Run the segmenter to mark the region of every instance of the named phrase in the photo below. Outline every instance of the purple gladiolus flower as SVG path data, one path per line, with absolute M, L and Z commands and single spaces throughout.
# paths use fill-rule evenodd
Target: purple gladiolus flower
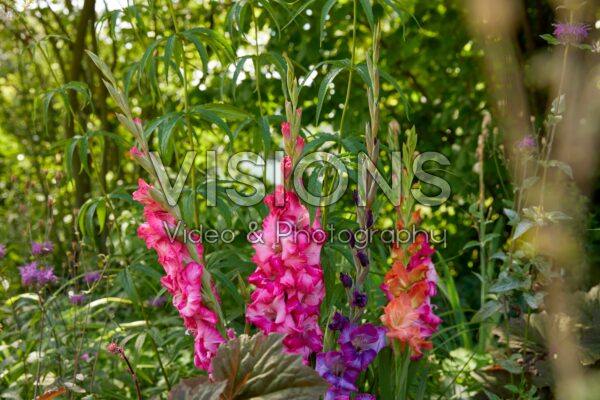
M 89 285 L 90 285 L 96 282 L 100 279 L 102 275 L 101 271 L 92 271 L 84 274 L 83 281 L 85 283 Z
M 0 259 L 4 258 L 6 254 L 6 249 L 5 245 L 1 244 L 0 245 Z
M 338 341 L 345 361 L 346 365 L 354 369 L 362 370 L 366 370 L 369 364 L 375 359 L 377 355 L 386 344 L 386 329 L 382 327 L 377 327 L 370 324 L 359 326 L 351 325 L 343 330 Z
M 348 318 L 336 311 L 334 314 L 330 324 L 329 325 L 329 329 L 333 331 L 342 331 L 348 326 L 349 322 Z
M 355 400 L 376 400 L 376 398 L 374 395 L 368 394 L 358 394 L 355 398 Z
M 555 28 L 553 33 L 555 37 L 563 43 L 579 43 L 585 39 L 588 35 L 588 31 L 590 30 L 590 26 L 586 24 L 580 23 L 573 24 L 567 23 L 556 23 L 552 25 L 555 27 Z
M 43 255 L 51 253 L 54 249 L 52 242 L 48 241 L 41 242 L 43 243 L 33 242 L 31 244 L 31 253 L 34 255 Z
M 155 308 L 159 308 L 163 306 L 166 302 L 166 297 L 160 296 L 155 296 L 157 297 L 152 297 L 148 302 L 149 306 Z
M 345 273 L 341 272 L 339 275 L 339 278 L 342 284 L 345 288 L 351 288 L 353 284 L 353 280 L 352 280 L 351 276 Z
M 373 226 L 374 222 L 374 218 L 373 213 L 371 209 L 368 209 L 367 211 L 366 226 L 367 228 L 371 228 Z
M 366 293 L 357 291 L 353 292 L 352 302 L 352 306 L 357 307 L 363 308 L 367 305 L 368 301 L 368 297 Z
M 356 254 L 361 266 L 365 267 L 369 265 L 370 261 L 368 256 L 364 251 L 360 250 Z
M 69 300 L 72 304 L 77 305 L 82 305 L 84 302 L 86 298 L 86 296 L 84 293 L 80 293 L 78 294 L 73 294 L 69 296 Z
M 355 381 L 359 375 L 359 371 L 348 367 L 345 362 L 343 355 L 339 352 L 327 352 L 317 354 L 316 359 L 316 370 L 320 375 L 322 377 L 334 387 L 327 393 L 330 397 L 324 397 L 327 399 L 334 399 L 329 392 L 333 391 L 332 395 L 335 395 L 335 391 L 356 391 Z
M 31 286 L 37 283 L 38 271 L 38 267 L 37 262 L 34 261 L 19 268 L 22 284 L 25 287 Z

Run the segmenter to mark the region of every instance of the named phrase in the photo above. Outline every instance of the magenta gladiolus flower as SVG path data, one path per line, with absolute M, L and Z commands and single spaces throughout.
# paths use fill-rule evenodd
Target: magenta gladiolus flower
M 133 193 L 133 198 L 144 205 L 144 216 L 146 220 L 138 229 L 138 236 L 145 240 L 148 248 L 154 249 L 158 255 L 158 260 L 166 272 L 166 276 L 161 279 L 161 283 L 173 297 L 173 302 L 184 322 L 184 326 L 194 335 L 195 347 L 195 363 L 197 367 L 210 372 L 211 362 L 219 346 L 226 341 L 216 328 L 218 321 L 217 314 L 202 303 L 202 278 L 204 271 L 204 266 L 193 260 L 186 247 L 183 243 L 177 240 L 171 241 L 165 229 L 174 230 L 177 221 L 154 200 L 150 194 L 151 186 L 140 178 L 139 183 L 139 189 Z M 201 258 L 203 251 L 203 244 L 199 243 L 195 246 Z M 217 299 L 216 291 L 212 288 Z
M 102 272 L 100 271 L 89 271 L 91 272 L 86 272 L 83 277 L 83 282 L 87 284 L 88 285 L 90 285 L 100 280 L 102 276 Z
M 285 334 L 284 345 L 289 352 L 302 354 L 306 363 L 311 352 L 319 352 L 322 347 L 322 333 L 318 324 L 319 308 L 325 293 L 322 270 L 320 266 L 320 252 L 327 235 L 321 228 L 317 216 L 311 227 L 308 211 L 300 202 L 295 193 L 285 191 L 283 186 L 278 186 L 273 194 L 266 196 L 265 203 L 270 207 L 270 212 L 263 222 L 263 230 L 254 233 L 252 240 L 256 253 L 252 259 L 257 266 L 256 270 L 247 280 L 257 288 L 251 295 L 252 303 L 247 307 L 246 319 L 265 334 L 275 332 Z
M 563 43 L 579 43 L 585 39 L 588 35 L 588 31 L 590 30 L 590 26 L 586 24 L 580 23 L 571 24 L 569 23 L 556 23 L 552 25 L 555 27 L 555 28 L 553 33 L 555 37 Z

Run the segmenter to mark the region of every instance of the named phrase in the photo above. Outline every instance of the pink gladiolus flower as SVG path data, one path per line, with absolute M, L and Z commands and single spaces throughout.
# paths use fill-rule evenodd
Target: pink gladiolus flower
M 273 332 L 285 334 L 284 345 L 289 352 L 302 354 L 306 363 L 311 352 L 319 352 L 322 347 L 322 333 L 318 325 L 319 309 L 325 293 L 322 270 L 320 264 L 320 252 L 327 235 L 321 228 L 317 217 L 311 227 L 308 211 L 300 202 L 295 193 L 285 192 L 283 186 L 278 186 L 275 193 L 268 195 L 264 200 L 271 210 L 263 222 L 263 229 L 254 236 L 261 239 L 254 241 L 255 254 L 252 259 L 257 266 L 256 270 L 247 280 L 257 288 L 251 295 L 252 302 L 246 309 L 246 319 L 266 335 Z M 276 205 L 276 196 L 284 201 Z M 282 162 L 282 169 L 286 171 L 285 158 Z
M 173 297 L 173 302 L 184 322 L 184 326 L 194 335 L 195 347 L 195 363 L 197 367 L 210 372 L 211 361 L 219 347 L 225 340 L 215 327 L 218 322 L 217 314 L 202 303 L 202 278 L 205 266 L 193 260 L 184 244 L 178 240 L 170 241 L 166 229 L 175 229 L 176 220 L 152 198 L 150 191 L 153 188 L 140 178 L 139 183 L 139 189 L 133 193 L 133 198 L 144 205 L 144 216 L 147 220 L 138 229 L 138 236 L 145 240 L 147 247 L 155 250 L 158 255 L 158 260 L 165 270 L 166 275 L 161 279 L 161 283 Z M 202 244 L 198 243 L 196 247 L 199 255 L 203 252 Z

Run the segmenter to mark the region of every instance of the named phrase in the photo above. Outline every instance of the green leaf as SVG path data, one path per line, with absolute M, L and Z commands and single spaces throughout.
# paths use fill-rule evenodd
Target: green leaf
M 322 187 L 323 182 L 324 174 L 327 168 L 321 167 L 317 167 L 310 175 L 307 189 L 311 194 L 320 198 Z M 319 208 L 319 205 L 308 204 L 309 218 L 311 227 L 314 220 L 317 212 Z
M 551 160 L 546 163 L 540 162 L 545 166 L 558 168 L 560 170 L 566 175 L 570 178 L 573 179 L 573 174 L 572 169 L 570 165 L 564 162 L 557 160 Z
M 338 0 L 327 0 L 323 7 L 321 12 L 319 30 L 320 28 L 319 41 L 320 46 L 325 36 L 325 30 L 326 20 L 330 10 L 336 2 Z
M 362 7 L 364 11 L 371 29 L 375 28 L 374 27 L 374 19 L 373 12 L 370 0 L 359 0 Z
M 552 45 L 558 45 L 562 43 L 557 39 L 557 38 L 550 34 L 543 34 L 539 36 L 548 43 Z
M 514 236 L 513 234 L 512 240 L 516 240 L 517 239 L 527 232 L 530 228 L 531 228 L 536 225 L 533 221 L 527 220 L 521 220 L 523 221 L 519 222 L 515 229 Z
M 318 94 L 317 108 L 316 113 L 315 121 L 318 125 L 320 115 L 324 102 L 324 98 L 329 86 L 338 74 L 346 68 L 339 66 L 334 66 L 326 75 L 321 83 L 319 87 Z
M 496 300 L 492 300 L 485 303 L 481 308 L 473 317 L 470 322 L 474 323 L 481 322 L 486 320 L 501 310 L 502 304 Z
M 297 17 L 308 8 L 311 4 L 315 2 L 315 0 L 309 0 L 301 3 L 300 2 L 301 5 L 293 14 L 291 18 L 282 28 L 282 30 L 285 30 L 290 24 L 294 22 Z
M 517 212 L 514 210 L 506 208 L 503 209 L 505 215 L 509 218 L 509 224 L 513 225 L 514 224 L 518 222 L 520 218 Z
M 178 384 L 172 388 L 168 395 L 168 400 L 219 400 L 227 383 L 226 381 L 213 383 L 205 376 L 197 377 L 183 380 Z
M 271 136 L 268 118 L 268 116 L 263 116 L 259 118 L 259 127 L 260 131 L 263 141 L 265 154 L 269 154 L 271 147 Z
M 105 224 L 106 214 L 106 203 L 103 199 L 98 202 L 99 203 L 96 212 L 97 217 L 100 229 L 100 232 L 102 232 Z
M 566 109 L 566 105 L 565 96 L 566 95 L 562 94 L 560 96 L 552 100 L 551 111 L 554 114 L 559 115 L 564 113 Z
M 401 87 L 397 81 L 387 72 L 383 70 L 380 70 L 380 76 L 386 81 L 392 85 L 400 95 L 401 98 L 404 106 L 406 115 L 408 116 L 409 105 L 407 96 L 406 95 Z
M 522 186 L 523 189 L 529 189 L 539 181 L 539 176 L 530 176 L 523 181 Z
M 463 246 L 463 251 L 473 247 L 477 247 L 480 245 L 479 241 L 473 240 L 472 240 L 468 242 Z
M 164 71 L 165 81 L 169 81 L 168 77 L 170 62 L 171 59 L 173 54 L 173 50 L 175 43 L 175 39 L 178 37 L 175 35 L 171 35 L 167 40 L 165 46 L 163 60 L 164 58 Z
M 516 278 L 512 275 L 506 274 L 502 276 L 495 282 L 490 286 L 489 291 L 492 293 L 504 293 L 513 290 L 525 287 L 526 282 L 523 281 Z
M 259 333 L 251 337 L 244 335 L 232 340 L 221 346 L 212 362 L 212 375 L 215 382 L 226 381 L 227 385 L 223 393 L 224 399 L 299 400 L 316 400 L 325 393 L 329 386 L 313 369 L 303 364 L 301 356 L 285 353 L 282 343 L 283 336 L 278 334 L 272 334 L 265 336 Z
M 88 50 L 85 50 L 86 53 L 94 63 L 100 70 L 106 79 L 114 86 L 116 86 L 116 80 L 112 73 L 110 69 L 105 63 L 103 63 L 105 62 L 92 52 Z

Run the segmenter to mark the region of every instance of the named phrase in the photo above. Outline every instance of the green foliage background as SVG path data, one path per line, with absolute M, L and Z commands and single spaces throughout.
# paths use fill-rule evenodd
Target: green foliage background
M 434 172 L 451 183 L 452 198 L 442 206 L 425 211 L 424 227 L 447 231 L 445 247 L 438 247 L 438 269 L 444 289 L 436 301 L 445 322 L 436 340 L 431 366 L 419 365 L 414 376 L 428 375 L 426 391 L 444 397 L 479 388 L 480 383 L 464 372 L 491 364 L 489 355 L 472 352 L 477 326 L 467 322 L 480 307 L 477 248 L 464 246 L 478 237 L 471 205 L 477 201 L 476 149 L 484 112 L 494 112 L 484 69 L 482 47 L 467 29 L 468 16 L 461 2 L 449 0 L 306 1 L 262 0 L 222 1 L 130 1 L 126 7 L 109 7 L 99 0 L 34 2 L 24 5 L 0 0 L 2 15 L 0 37 L 0 241 L 8 246 L 8 255 L 0 264 L 0 275 L 3 282 L 0 341 L 0 387 L 5 397 L 31 398 L 40 343 L 43 387 L 66 386 L 71 397 L 98 395 L 111 398 L 131 398 L 133 387 L 118 361 L 103 350 L 111 340 L 118 340 L 131 356 L 146 396 L 160 395 L 181 379 L 198 374 L 193 366 L 193 345 L 173 307 L 150 308 L 147 300 L 164 292 L 160 286 L 161 268 L 135 232 L 141 220 L 141 208 L 130 196 L 143 172 L 127 155 L 134 140 L 115 117 L 116 106 L 103 85 L 101 73 L 83 51 L 91 50 L 108 64 L 164 162 L 177 171 L 186 151 L 217 151 L 219 178 L 217 207 L 205 203 L 207 160 L 199 156 L 181 203 L 188 225 L 237 231 L 232 244 L 205 244 L 206 263 L 216 279 L 226 316 L 239 334 L 245 330 L 244 307 L 250 295 L 244 279 L 253 271 L 252 249 L 245 240 L 251 220 L 260 220 L 266 213 L 266 206 L 240 207 L 227 200 L 225 188 L 250 188 L 228 181 L 226 170 L 227 155 L 242 151 L 258 151 L 268 159 L 282 146 L 278 127 L 284 116 L 285 54 L 292 60 L 303 87 L 300 96 L 307 149 L 338 150 L 351 172 L 351 186 L 355 187 L 356 155 L 364 146 L 362 136 L 369 115 L 365 93 L 364 64 L 374 20 L 381 23 L 381 126 L 397 118 L 403 130 L 415 125 L 419 135 L 419 151 L 440 151 L 452 162 L 449 167 Z M 511 206 L 513 195 L 501 130 L 494 132 L 486 146 L 489 161 L 485 173 L 489 230 L 498 234 L 488 240 L 491 252 L 505 250 L 510 230 L 502 210 Z M 39 337 L 40 311 L 38 296 L 22 291 L 16 267 L 30 260 L 29 242 L 49 239 L 57 249 L 47 260 L 61 279 L 59 287 L 45 294 L 46 330 Z M 518 54 L 526 61 L 535 53 L 553 51 L 539 35 L 550 32 L 555 15 L 548 1 L 527 2 L 522 30 L 517 33 Z M 323 258 L 327 289 L 323 316 L 343 303 L 343 290 L 335 280 L 339 272 L 351 270 L 349 249 L 335 242 L 324 247 Z M 385 301 L 378 287 L 390 264 L 388 248 L 376 242 L 372 278 L 368 283 L 372 323 Z M 340 229 L 355 228 L 351 193 L 325 211 L 323 219 Z M 533 84 L 528 87 L 533 115 L 543 117 L 553 96 Z M 377 202 L 378 228 L 393 227 L 395 213 L 390 203 Z M 592 277 L 581 289 L 588 289 L 597 279 L 597 234 L 592 233 L 589 243 Z M 68 291 L 89 290 L 90 307 L 75 307 L 68 303 Z M 364 388 L 377 388 L 383 379 L 376 363 L 360 382 Z M 82 274 L 93 269 L 105 272 L 103 280 L 89 289 L 80 282 Z M 389 158 L 384 150 L 379 167 L 389 173 Z M 93 356 L 89 363 L 79 360 L 83 352 Z M 592 215 L 587 225 L 594 227 L 598 217 Z M 196 186 L 197 200 L 189 188 Z

